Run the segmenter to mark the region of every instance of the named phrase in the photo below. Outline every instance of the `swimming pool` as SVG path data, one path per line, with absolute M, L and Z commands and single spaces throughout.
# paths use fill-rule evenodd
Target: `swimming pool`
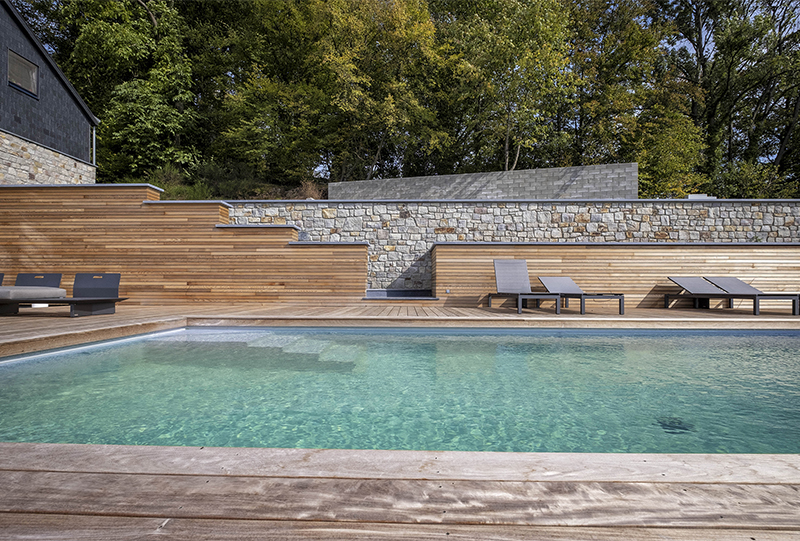
M 432 329 L 414 330 L 312 328 L 191 328 L 0 363 L 0 441 L 151 445 L 544 452 L 800 453 L 800 333 L 749 331 L 603 331 Z

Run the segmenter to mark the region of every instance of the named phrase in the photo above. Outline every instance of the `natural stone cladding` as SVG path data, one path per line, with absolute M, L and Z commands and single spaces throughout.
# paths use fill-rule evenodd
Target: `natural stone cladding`
M 4 132 L 0 132 L 0 185 L 40 185 L 63 184 L 94 184 L 96 171 L 94 166 Z
M 231 201 L 231 224 L 288 224 L 300 227 L 300 240 L 331 242 L 369 242 L 369 287 L 377 289 L 431 289 L 431 248 L 437 242 L 627 242 L 636 243 L 659 242 L 685 242 L 737 243 L 746 242 L 800 243 L 800 200 L 706 200 L 557 201 L 424 201 L 406 202 L 370 201 Z

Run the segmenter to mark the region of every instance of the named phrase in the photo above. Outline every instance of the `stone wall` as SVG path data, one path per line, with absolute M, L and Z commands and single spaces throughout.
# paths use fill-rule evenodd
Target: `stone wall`
M 619 201 L 321 201 L 231 201 L 231 222 L 239 224 L 288 224 L 300 227 L 300 240 L 345 242 L 364 241 L 369 242 L 369 287 L 377 289 L 431 289 L 431 247 L 438 242 L 729 242 L 800 242 L 800 200 L 641 200 Z
M 638 164 L 632 163 L 574 167 L 537 169 L 502 172 L 416 177 L 335 183 L 328 184 L 329 200 L 394 200 L 401 199 L 412 200 L 429 199 L 446 200 L 461 199 L 488 200 L 523 199 L 530 200 L 563 199 L 636 199 L 638 195 Z
M 33 184 L 37 185 L 58 184 L 95 184 L 96 167 L 78 160 L 4 132 L 0 132 L 0 184 L 9 185 Z

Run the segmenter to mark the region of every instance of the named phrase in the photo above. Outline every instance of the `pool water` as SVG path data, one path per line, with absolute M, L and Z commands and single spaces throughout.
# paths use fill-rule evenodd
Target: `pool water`
M 800 445 L 800 332 L 480 330 L 411 330 L 292 328 L 187 329 L 0 363 L 0 441 L 154 445 L 534 452 L 799 453 Z

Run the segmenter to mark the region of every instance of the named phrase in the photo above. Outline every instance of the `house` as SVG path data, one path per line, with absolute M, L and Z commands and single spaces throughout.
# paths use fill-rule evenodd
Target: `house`
M 99 122 L 13 5 L 7 0 L 0 0 L 0 75 L 4 80 L 0 82 L 0 185 L 39 184 L 86 184 L 95 182 L 95 129 Z

